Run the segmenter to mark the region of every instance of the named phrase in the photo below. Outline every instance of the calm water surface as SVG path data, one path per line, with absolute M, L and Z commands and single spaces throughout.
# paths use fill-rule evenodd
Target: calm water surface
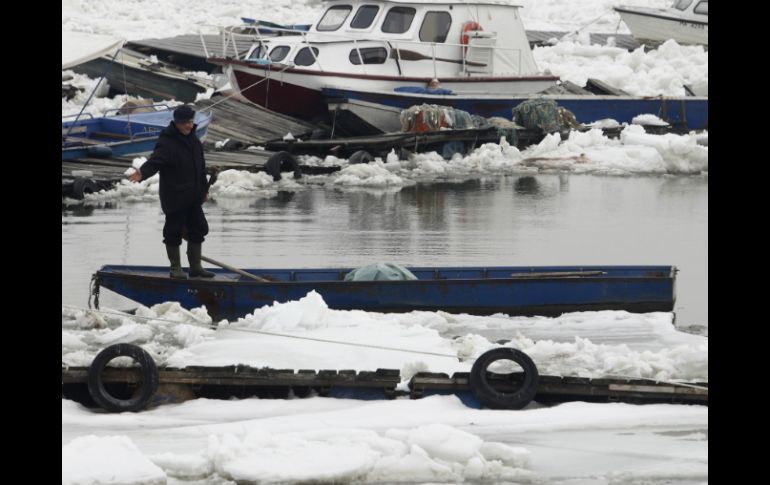
M 408 265 L 576 265 L 671 264 L 679 267 L 676 308 L 677 326 L 708 326 L 708 177 L 619 177 L 588 175 L 546 174 L 486 178 L 455 183 L 439 182 L 392 190 L 342 190 L 313 185 L 297 192 L 280 192 L 273 198 L 212 200 L 204 206 L 211 229 L 204 246 L 204 255 L 243 268 L 357 266 L 381 260 Z M 168 265 L 162 242 L 163 217 L 158 202 L 117 202 L 100 207 L 62 206 L 62 303 L 86 306 L 90 275 L 103 264 Z M 101 297 L 102 305 L 120 308 L 136 307 L 129 301 L 105 289 Z

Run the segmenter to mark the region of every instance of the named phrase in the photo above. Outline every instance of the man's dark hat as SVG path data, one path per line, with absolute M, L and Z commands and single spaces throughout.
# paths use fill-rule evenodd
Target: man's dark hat
M 194 119 L 195 111 L 188 105 L 182 105 L 175 109 L 173 113 L 173 117 L 175 122 L 183 122 L 188 121 Z

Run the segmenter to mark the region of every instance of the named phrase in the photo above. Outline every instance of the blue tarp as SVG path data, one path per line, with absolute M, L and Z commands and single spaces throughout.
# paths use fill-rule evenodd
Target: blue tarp
M 405 86 L 401 87 L 394 88 L 394 92 L 416 93 L 421 94 L 450 95 L 454 95 L 453 91 L 449 89 L 439 88 L 434 89 L 418 86 Z

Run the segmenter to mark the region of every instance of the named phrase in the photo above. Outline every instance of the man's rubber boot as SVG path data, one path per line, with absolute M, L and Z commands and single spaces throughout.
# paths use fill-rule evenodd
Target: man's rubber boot
M 166 245 L 167 252 L 168 258 L 170 262 L 170 277 L 174 279 L 187 279 L 188 275 L 182 269 L 181 265 L 180 246 Z
M 188 241 L 187 248 L 187 254 L 190 265 L 190 277 L 198 277 L 211 278 L 215 276 L 215 273 L 208 271 L 203 268 L 201 263 L 202 247 L 202 243 L 194 243 Z

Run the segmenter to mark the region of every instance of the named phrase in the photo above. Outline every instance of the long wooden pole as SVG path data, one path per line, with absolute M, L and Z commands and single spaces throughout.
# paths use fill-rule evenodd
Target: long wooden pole
M 242 276 L 250 278 L 260 282 L 266 283 L 270 281 L 260 277 L 226 264 L 212 259 L 202 255 L 201 260 L 205 261 L 220 267 L 236 273 Z

